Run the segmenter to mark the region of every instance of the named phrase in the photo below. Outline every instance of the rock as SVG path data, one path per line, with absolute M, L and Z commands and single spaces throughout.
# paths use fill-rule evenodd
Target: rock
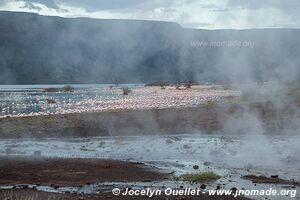
M 211 165 L 211 162 L 207 161 L 203 163 L 205 164 L 203 165 L 207 166 Z
M 187 144 L 183 145 L 184 150 L 185 149 L 187 149 L 192 148 Z
M 194 165 L 193 168 L 194 170 L 198 170 L 199 168 L 199 166 L 198 165 Z
M 280 176 L 278 175 L 272 175 L 269 177 L 274 178 L 278 178 Z
M 23 185 L 22 188 L 24 189 L 28 189 L 30 187 L 27 185 Z
M 89 151 L 89 149 L 85 146 L 81 146 L 80 149 L 82 151 Z
M 56 185 L 55 184 L 54 189 L 58 189 L 60 187 Z
M 234 195 L 238 189 L 235 187 L 234 187 L 229 190 L 231 190 Z
M 216 188 L 216 190 L 222 189 L 221 188 L 221 186 L 219 184 Z
M 203 184 L 199 187 L 202 189 L 206 189 L 206 185 L 204 184 Z
M 166 142 L 166 144 L 170 144 L 174 142 L 170 139 L 167 139 Z
M 54 100 L 50 99 L 46 99 L 47 103 L 49 104 L 53 104 L 58 103 Z

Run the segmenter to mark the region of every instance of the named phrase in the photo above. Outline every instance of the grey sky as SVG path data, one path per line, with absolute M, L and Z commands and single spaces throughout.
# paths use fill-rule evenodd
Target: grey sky
M 261 28 L 300 28 L 300 0 L 208 0 L 130 0 L 0 0 L 0 10 L 33 12 L 45 15 L 54 15 L 66 17 L 79 17 L 110 18 L 133 19 L 151 20 L 174 21 L 180 23 L 182 26 L 190 28 L 217 29 L 238 29 Z

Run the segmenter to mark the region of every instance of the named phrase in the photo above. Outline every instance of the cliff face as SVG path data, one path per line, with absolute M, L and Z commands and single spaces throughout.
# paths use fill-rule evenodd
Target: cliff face
M 216 31 L 184 29 L 176 23 L 127 20 L 105 20 L 82 18 L 75 19 L 45 16 L 40 16 L 36 14 L 8 12 L 0 12 L 0 84 L 15 83 L 21 84 L 44 83 L 132 83 L 137 82 L 170 81 L 174 82 L 190 80 L 201 81 L 223 81 L 253 79 L 258 80 L 281 79 L 289 80 L 298 78 L 300 59 L 300 31 L 283 29 L 249 30 L 238 31 L 232 30 L 220 30 Z M 228 46 L 225 42 L 252 42 L 255 46 Z

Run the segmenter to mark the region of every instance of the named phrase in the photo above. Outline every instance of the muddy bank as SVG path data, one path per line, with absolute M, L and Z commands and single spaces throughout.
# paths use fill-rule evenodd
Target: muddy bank
M 199 107 L 158 109 L 140 110 L 112 110 L 108 112 L 100 112 L 73 114 L 41 116 L 4 118 L 0 119 L 0 138 L 7 138 L 30 137 L 75 137 L 98 136 L 121 135 L 133 135 L 174 134 L 197 131 L 201 131 L 214 132 L 222 129 L 227 122 L 233 118 L 238 118 L 242 117 L 244 113 L 253 113 L 259 117 L 266 129 L 272 130 L 272 132 L 279 131 L 285 127 L 293 128 L 290 118 L 299 118 L 292 107 L 287 106 L 279 108 L 268 102 L 265 103 L 237 104 L 215 104 L 217 103 L 206 104 Z
M 52 159 L 16 158 L 4 158 L 0 158 L 0 184 L 3 185 L 26 184 L 45 185 L 56 187 L 59 186 L 77 186 L 108 181 L 120 182 L 135 181 L 157 181 L 167 179 L 170 175 L 159 172 L 157 169 L 150 168 L 140 163 L 126 162 L 111 160 L 83 159 L 57 159 L 59 158 Z
M 198 196 L 156 196 L 149 198 L 151 197 L 131 196 L 114 196 L 113 194 L 109 193 L 104 193 L 96 195 L 92 195 L 84 194 L 80 195 L 74 194 L 61 194 L 45 192 L 38 191 L 30 189 L 10 189 L 8 190 L 0 190 L 0 198 L 2 199 L 9 198 L 9 200 L 20 200 L 17 198 L 21 196 L 25 198 L 23 199 L 41 200 L 46 199 L 69 200 L 109 200 L 113 199 L 120 200 L 138 200 L 142 199 L 167 200 L 196 200 L 200 199 L 207 200 L 217 200 L 221 199 L 226 200 L 246 200 L 249 198 L 243 197 L 223 196 L 222 197 L 218 196 L 211 196 L 203 194 L 202 194 Z
M 115 196 L 111 193 L 112 188 L 119 187 L 118 185 L 111 185 L 90 193 L 80 189 L 86 187 L 93 185 L 95 183 L 114 183 L 121 182 L 130 184 L 125 187 L 139 187 L 138 182 L 154 183 L 158 181 L 171 180 L 171 175 L 165 172 L 164 173 L 155 168 L 151 168 L 143 164 L 131 162 L 125 162 L 113 160 L 81 159 L 53 159 L 23 158 L 19 157 L 11 158 L 2 157 L 0 160 L 0 186 L 13 186 L 6 188 L 0 188 L 0 199 L 19 200 L 20 197 L 27 199 L 37 200 L 48 199 L 71 200 L 77 199 L 80 200 L 96 200 L 101 199 L 105 200 L 114 199 L 126 200 L 133 199 L 178 200 L 195 200 L 200 198 L 206 200 L 216 200 L 218 199 L 231 200 L 235 199 L 240 200 L 249 199 L 244 197 L 222 196 L 211 196 L 201 193 L 197 196 L 171 196 L 161 195 L 152 197 L 144 196 L 123 196 L 121 195 Z M 70 190 L 64 191 L 65 187 L 78 188 L 74 191 Z M 48 187 L 53 189 L 42 189 L 39 187 Z M 123 185 L 121 191 L 123 191 Z

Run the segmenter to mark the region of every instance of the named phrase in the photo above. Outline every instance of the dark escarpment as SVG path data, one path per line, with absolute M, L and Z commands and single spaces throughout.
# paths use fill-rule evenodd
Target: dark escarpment
M 300 31 L 296 29 L 227 30 L 201 30 L 185 29 L 176 23 L 134 20 L 112 20 L 81 18 L 65 18 L 49 16 L 42 16 L 30 13 L 3 12 L 0 15 L 0 84 L 26 84 L 49 83 L 125 83 L 165 81 L 171 82 L 188 81 L 206 82 L 243 81 L 248 79 L 260 81 L 271 80 L 292 80 L 299 79 L 300 47 Z M 237 42 L 233 46 L 225 42 Z

